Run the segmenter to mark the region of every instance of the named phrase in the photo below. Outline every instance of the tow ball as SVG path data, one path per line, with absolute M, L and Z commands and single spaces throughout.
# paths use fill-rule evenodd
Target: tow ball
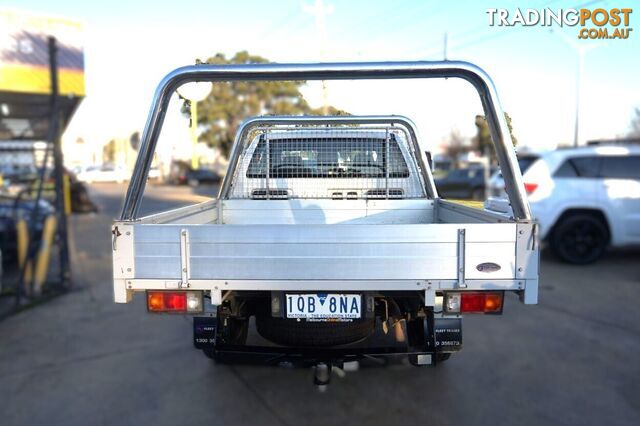
M 326 363 L 322 362 L 315 365 L 314 371 L 314 385 L 316 385 L 321 392 L 325 391 L 331 380 L 332 367 L 331 363 Z

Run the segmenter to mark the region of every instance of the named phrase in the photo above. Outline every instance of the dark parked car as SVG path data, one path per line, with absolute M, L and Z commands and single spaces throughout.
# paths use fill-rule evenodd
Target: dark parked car
M 220 182 L 220 176 L 213 170 L 204 168 L 192 169 L 186 162 L 180 161 L 176 161 L 172 163 L 168 181 L 170 184 L 181 185 L 187 184 L 194 187 L 203 184 L 214 184 Z
M 188 185 L 193 186 L 198 186 L 202 184 L 214 184 L 220 182 L 220 177 L 215 171 L 208 169 L 197 169 L 193 170 L 189 170 L 186 176 Z
M 485 171 L 483 167 L 479 166 L 473 166 L 466 168 L 454 169 L 442 178 L 435 179 L 436 187 L 440 196 L 444 198 L 469 199 L 483 201 L 485 197 Z M 486 176 L 489 177 L 494 173 L 495 168 L 491 167 Z

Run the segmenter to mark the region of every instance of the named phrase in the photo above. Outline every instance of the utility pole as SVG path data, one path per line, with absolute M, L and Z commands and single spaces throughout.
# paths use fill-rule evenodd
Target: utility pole
M 313 5 L 303 4 L 303 10 L 312 15 L 315 19 L 316 28 L 318 32 L 320 51 L 320 60 L 324 62 L 326 50 L 326 17 L 334 11 L 333 5 L 325 5 L 322 0 L 316 0 Z M 328 88 L 325 80 L 322 80 L 323 115 L 328 115 Z
M 584 72 L 584 58 L 587 52 L 602 45 L 601 43 L 593 44 L 582 44 L 578 43 L 561 31 L 554 31 L 553 29 L 549 30 L 554 34 L 558 35 L 565 43 L 576 51 L 578 56 L 576 71 L 575 115 L 574 122 L 574 134 L 573 147 L 579 147 L 580 127 L 580 106 L 583 76 Z
M 67 219 L 64 197 L 64 173 L 65 175 L 63 155 L 61 147 L 61 137 L 59 129 L 60 120 L 59 111 L 59 92 L 58 71 L 57 54 L 58 50 L 56 38 L 52 37 L 48 37 L 48 44 L 49 62 L 51 86 L 51 112 L 50 125 L 53 129 L 50 133 L 51 140 L 47 141 L 52 145 L 54 165 L 54 179 L 56 191 L 55 200 L 55 205 L 57 217 L 57 227 L 60 269 L 60 279 L 63 289 L 69 286 L 71 278 L 69 252 L 68 242 Z
M 574 147 L 578 147 L 579 143 L 580 114 L 580 98 L 582 87 L 582 77 L 584 70 L 584 58 L 586 51 L 582 45 L 577 51 L 578 53 L 578 58 L 576 74 L 576 89 L 575 108 L 574 131 L 574 141 L 573 143 Z
M 443 58 L 446 62 L 447 59 L 448 49 L 448 33 L 446 32 L 444 33 L 443 48 Z

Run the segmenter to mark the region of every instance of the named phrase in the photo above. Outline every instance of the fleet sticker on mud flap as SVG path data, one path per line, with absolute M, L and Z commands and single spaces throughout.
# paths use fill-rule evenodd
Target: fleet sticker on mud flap
M 436 320 L 434 325 L 435 343 L 438 351 L 447 352 L 452 352 L 459 351 L 462 347 L 462 323 L 460 318 L 451 318 L 445 319 L 441 318 Z

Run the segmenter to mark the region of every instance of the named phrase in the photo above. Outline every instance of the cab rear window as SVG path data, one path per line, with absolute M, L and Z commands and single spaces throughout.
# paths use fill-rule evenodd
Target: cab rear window
M 267 158 L 267 143 L 262 137 L 252 157 L 246 173 L 247 178 L 265 178 L 267 169 L 269 170 L 269 177 L 278 178 L 409 178 L 409 170 L 395 138 L 390 138 L 388 147 L 385 139 L 377 138 L 337 138 L 269 139 L 269 157 Z

